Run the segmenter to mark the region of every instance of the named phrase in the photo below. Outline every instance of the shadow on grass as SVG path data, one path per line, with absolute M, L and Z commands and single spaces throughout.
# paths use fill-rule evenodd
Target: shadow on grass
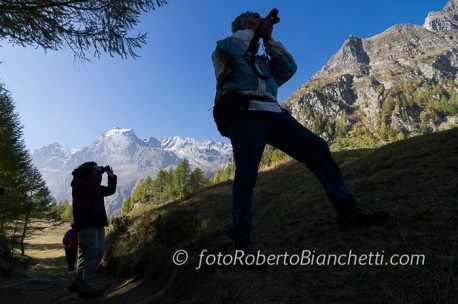
M 26 250 L 62 250 L 62 252 L 64 251 L 64 247 L 63 244 L 59 243 L 53 243 L 49 244 L 49 243 L 44 244 L 34 243 L 30 243 L 26 244 Z
M 216 185 L 185 201 L 149 209 L 129 221 L 121 232 L 115 230 L 109 238 L 106 263 L 111 274 L 143 278 L 150 291 L 152 301 L 164 303 L 305 303 L 412 303 L 454 303 L 458 295 L 457 272 L 458 182 L 458 128 L 450 131 L 410 139 L 373 150 L 346 151 L 335 154 L 349 185 L 360 201 L 369 206 L 383 206 L 390 209 L 392 217 L 390 222 L 382 226 L 342 230 L 337 226 L 334 212 L 322 190 L 311 173 L 304 166 L 293 161 L 260 174 L 254 195 L 253 213 L 257 215 L 252 236 L 260 250 L 268 254 L 300 254 L 304 251 L 313 253 L 317 256 L 355 254 L 360 256 L 380 253 L 386 259 L 379 265 L 306 265 L 270 266 L 260 271 L 238 267 L 220 267 L 210 266 L 196 270 L 200 254 L 204 249 L 209 254 L 228 253 L 232 250 L 225 233 L 230 221 L 230 183 Z M 425 264 L 390 265 L 389 259 L 395 255 L 411 258 L 418 254 L 425 257 Z M 189 261 L 181 268 L 173 264 L 172 255 L 179 249 L 187 250 Z
M 64 256 L 59 257 L 49 258 L 34 258 L 30 260 L 29 264 L 31 267 L 30 271 L 32 276 L 52 276 L 66 274 L 69 272 L 66 260 Z

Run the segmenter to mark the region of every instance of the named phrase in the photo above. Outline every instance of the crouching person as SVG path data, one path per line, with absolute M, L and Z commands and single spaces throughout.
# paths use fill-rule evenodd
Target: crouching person
M 72 223 L 71 227 L 65 234 L 62 241 L 64 245 L 66 260 L 68 267 L 68 271 L 73 271 L 75 265 L 78 248 L 78 235 L 74 228 L 74 226 Z
M 114 194 L 116 190 L 117 177 L 113 172 L 112 168 L 108 166 L 103 167 L 99 166 L 94 162 L 86 162 L 81 165 L 72 172 L 73 178 L 71 184 L 72 188 L 74 227 L 78 235 L 78 251 L 76 265 L 76 279 L 69 288 L 70 291 L 77 291 L 82 298 L 91 298 L 99 295 L 101 290 L 95 288 L 92 282 L 92 277 L 103 257 L 105 246 L 105 231 L 104 227 L 109 226 L 104 203 L 104 197 Z M 108 186 L 101 186 L 102 176 L 106 172 L 108 176 Z

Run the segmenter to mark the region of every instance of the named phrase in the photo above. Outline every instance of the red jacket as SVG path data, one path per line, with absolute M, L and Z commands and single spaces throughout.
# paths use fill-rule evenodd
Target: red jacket
M 76 231 L 91 227 L 100 227 L 109 226 L 104 203 L 104 197 L 114 194 L 116 191 L 117 176 L 108 177 L 108 186 L 104 186 L 100 185 L 102 177 L 102 172 L 93 177 L 91 181 L 85 179 L 80 177 L 74 177 L 71 183 L 72 189 L 73 207 L 74 227 Z

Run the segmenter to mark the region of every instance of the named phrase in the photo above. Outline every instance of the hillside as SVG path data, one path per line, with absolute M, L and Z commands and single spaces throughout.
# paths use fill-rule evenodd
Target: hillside
M 391 210 L 392 218 L 386 225 L 361 229 L 341 229 L 337 226 L 334 213 L 317 182 L 302 164 L 290 161 L 260 174 L 255 192 L 254 204 L 255 228 L 252 236 L 258 248 L 265 254 L 299 254 L 304 250 L 315 251 L 316 255 L 323 254 L 360 254 L 378 253 L 388 257 L 394 254 L 405 255 L 424 255 L 425 265 L 402 266 L 398 265 L 333 266 L 268 266 L 262 269 L 253 269 L 237 266 L 205 266 L 198 270 L 199 254 L 206 249 L 208 254 L 230 254 L 233 249 L 225 234 L 230 221 L 230 183 L 218 184 L 185 201 L 158 206 L 146 206 L 135 210 L 131 217 L 116 220 L 109 234 L 105 261 L 106 269 L 110 274 L 144 279 L 141 290 L 147 290 L 151 296 L 144 299 L 146 303 L 394 303 L 455 303 L 458 293 L 457 247 L 458 191 L 458 127 L 451 130 L 413 138 L 387 145 L 381 148 L 338 152 L 335 156 L 348 182 L 360 201 L 370 206 L 385 206 Z M 189 261 L 182 267 L 172 264 L 172 254 L 180 249 L 187 250 Z
M 458 9 L 457 0 L 449 0 L 442 11 L 427 14 L 424 25 L 404 24 L 396 24 L 379 34 L 368 38 L 361 38 L 351 35 L 343 44 L 339 51 L 313 76 L 288 98 L 285 105 L 299 121 L 326 139 L 338 149 L 343 148 L 375 147 L 387 143 L 421 134 L 426 134 L 446 129 L 458 125 Z

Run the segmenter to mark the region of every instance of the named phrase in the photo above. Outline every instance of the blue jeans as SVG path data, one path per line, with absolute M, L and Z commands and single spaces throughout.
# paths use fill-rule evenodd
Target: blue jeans
M 240 111 L 229 118 L 227 122 L 229 137 L 231 141 L 236 169 L 232 192 L 232 226 L 229 230 L 229 236 L 234 240 L 239 240 L 249 236 L 252 229 L 252 216 L 251 212 L 253 192 L 257 177 L 259 165 L 266 143 L 281 150 L 300 162 L 304 163 L 316 176 L 335 208 L 344 208 L 353 202 L 353 194 L 346 186 L 340 170 L 332 158 L 327 142 L 296 121 L 289 113 L 271 114 L 252 113 L 245 111 Z

